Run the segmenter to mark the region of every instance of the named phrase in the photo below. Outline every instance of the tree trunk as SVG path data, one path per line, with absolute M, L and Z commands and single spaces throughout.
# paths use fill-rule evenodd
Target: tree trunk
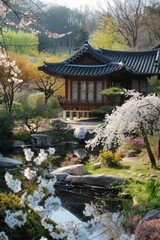
M 45 94 L 45 106 L 47 104 L 48 98 Z
M 143 130 L 142 132 L 142 134 L 144 141 L 144 142 L 146 146 L 147 151 L 151 164 L 151 166 L 154 168 L 156 168 L 156 161 L 151 149 L 149 141 L 146 132 L 145 134 Z
M 159 134 L 158 145 L 158 156 L 157 156 L 159 160 L 160 156 L 160 136 Z

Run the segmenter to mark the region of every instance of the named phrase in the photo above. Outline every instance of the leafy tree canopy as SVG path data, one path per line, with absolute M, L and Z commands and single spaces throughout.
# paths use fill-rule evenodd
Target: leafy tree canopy
M 38 38 L 37 36 L 30 33 L 25 32 L 21 30 L 16 31 L 9 28 L 3 28 L 3 35 L 4 36 L 0 35 L 0 44 L 1 46 L 4 41 L 5 43 L 5 48 L 9 51 L 11 51 L 23 54 L 31 54 L 33 50 L 37 50 L 38 48 Z
M 160 94 L 160 79 L 159 81 L 158 76 L 153 76 L 149 78 L 148 79 L 149 86 L 147 92 L 148 93 L 153 93 Z
M 101 92 L 102 95 L 107 96 L 114 96 L 119 95 L 117 96 L 122 95 L 124 94 L 124 90 L 120 88 L 116 87 L 113 87 L 106 89 Z
M 90 42 L 94 47 L 101 48 L 105 48 L 115 50 L 123 50 L 126 45 L 126 43 L 123 37 L 118 33 L 116 24 L 115 24 L 111 18 L 104 16 L 106 17 L 102 17 L 99 24 L 98 30 L 96 30 L 92 37 L 91 36 Z

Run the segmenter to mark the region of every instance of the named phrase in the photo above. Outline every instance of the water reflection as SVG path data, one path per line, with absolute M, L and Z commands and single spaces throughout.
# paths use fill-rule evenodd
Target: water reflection
M 59 198 L 60 196 L 60 198 L 62 202 L 62 206 L 73 214 L 77 217 L 83 221 L 85 221 L 86 220 L 83 214 L 83 212 L 86 203 L 91 203 L 91 202 L 100 207 L 111 212 L 116 212 L 122 210 L 122 204 L 121 200 L 118 199 L 116 194 L 103 189 L 97 190 L 99 189 L 85 188 L 83 185 L 82 188 L 77 188 L 75 187 L 71 189 L 56 189 L 56 193 Z

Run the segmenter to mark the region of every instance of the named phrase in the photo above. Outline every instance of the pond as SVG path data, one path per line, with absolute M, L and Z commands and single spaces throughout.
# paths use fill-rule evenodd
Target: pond
M 62 206 L 80 219 L 84 221 L 85 221 L 85 218 L 83 214 L 83 210 L 85 209 L 85 204 L 87 203 L 91 203 L 91 202 L 100 208 L 103 208 L 103 210 L 113 212 L 117 212 L 122 210 L 122 200 L 118 199 L 116 194 L 112 194 L 106 190 L 105 189 L 101 190 L 88 188 L 82 187 L 82 188 L 62 189 L 56 189 L 56 193 L 60 198 L 62 202 Z
M 112 211 L 115 212 L 121 210 L 122 210 L 122 203 L 117 197 L 117 193 L 115 190 L 114 192 L 107 190 L 104 188 L 97 187 L 91 186 L 90 187 L 86 186 L 77 186 L 79 187 L 72 186 L 68 186 L 64 184 L 60 185 L 56 185 L 56 195 L 60 198 L 62 202 L 62 206 L 80 219 L 84 220 L 83 212 L 86 203 L 93 203 L 104 208 L 106 210 Z M 54 146 L 56 150 L 55 155 L 56 156 L 58 156 L 57 160 L 58 160 L 60 166 L 61 161 L 65 158 L 67 153 L 73 153 L 82 158 L 87 154 L 85 150 L 84 145 L 76 146 L 74 147 L 69 145 L 67 146 L 58 146 L 60 145 Z M 9 154 L 6 156 L 10 157 L 24 161 L 24 155 L 22 149 L 20 150 L 22 151 L 16 151 Z

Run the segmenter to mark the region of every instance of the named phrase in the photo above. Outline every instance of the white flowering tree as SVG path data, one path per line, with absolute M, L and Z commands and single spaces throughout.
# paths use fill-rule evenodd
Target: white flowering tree
M 130 91 L 126 94 L 130 94 L 132 95 L 129 100 L 128 100 L 121 106 L 112 111 L 111 115 L 105 115 L 105 123 L 102 127 L 98 127 L 95 131 L 96 134 L 94 138 L 88 142 L 87 146 L 91 146 L 93 148 L 100 143 L 109 147 L 110 148 L 113 146 L 117 146 L 118 141 L 124 138 L 128 134 L 133 134 L 137 132 L 137 131 L 141 133 L 147 150 L 152 167 L 156 167 L 156 161 L 151 148 L 148 138 L 148 134 L 152 134 L 156 131 L 159 135 L 160 131 L 160 97 L 155 95 L 151 95 L 145 96 L 137 92 Z
M 11 113 L 13 105 L 14 96 L 15 94 L 22 85 L 23 84 L 23 80 L 18 78 L 18 73 L 19 75 L 20 71 L 16 65 L 15 61 L 13 61 L 7 57 L 7 55 L 0 53 L 0 94 L 2 98 L 3 103 L 4 103 L 6 111 L 9 113 Z

